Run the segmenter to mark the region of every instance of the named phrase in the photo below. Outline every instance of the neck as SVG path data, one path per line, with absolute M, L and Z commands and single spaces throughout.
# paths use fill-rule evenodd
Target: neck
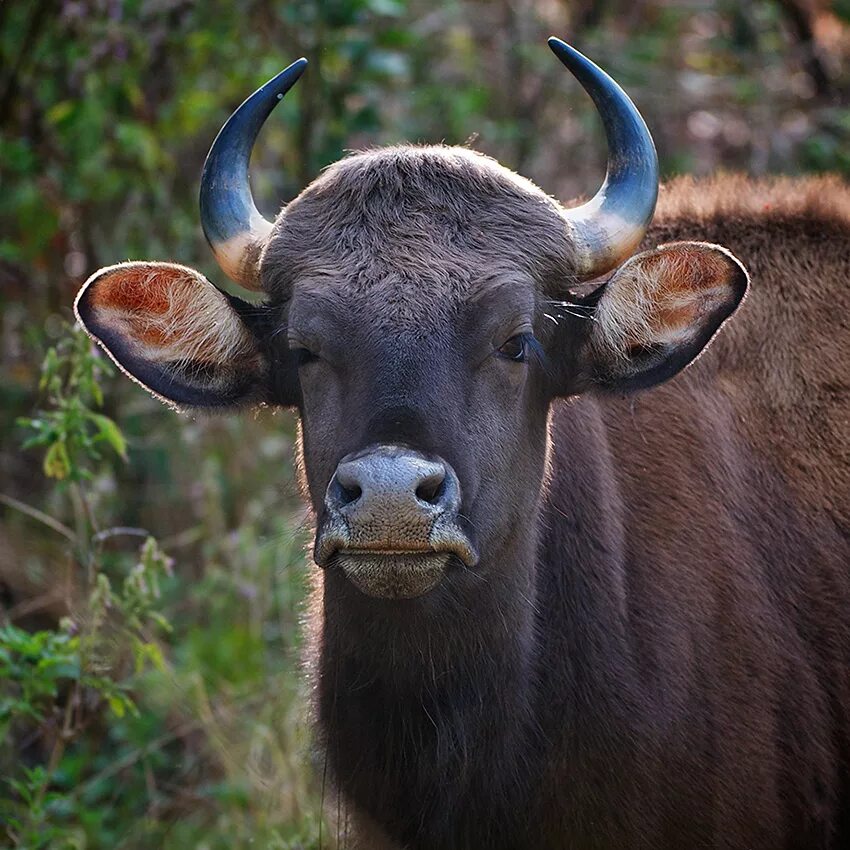
M 321 626 L 314 645 L 318 715 L 327 756 L 344 796 L 394 830 L 396 838 L 407 843 L 428 834 L 429 846 L 465 846 L 459 836 L 474 834 L 477 846 L 502 847 L 524 808 L 516 789 L 530 787 L 524 778 L 534 761 L 534 668 L 537 648 L 534 633 L 535 562 L 536 540 L 528 539 L 518 545 L 501 547 L 505 557 L 481 562 L 473 574 L 461 571 L 447 576 L 439 587 L 420 599 L 393 601 L 367 598 L 334 572 L 326 573 L 321 588 Z M 483 824 L 490 822 L 494 838 L 481 844 Z M 494 801 L 500 801 L 504 819 L 493 818 Z M 465 800 L 462 812 L 452 801 Z

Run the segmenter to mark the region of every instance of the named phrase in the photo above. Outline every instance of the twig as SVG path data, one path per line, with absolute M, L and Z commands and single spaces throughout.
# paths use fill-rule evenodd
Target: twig
M 152 535 L 147 530 L 142 528 L 117 526 L 97 532 L 92 538 L 93 543 L 99 544 L 113 537 L 120 536 L 125 536 L 148 537 Z
M 64 602 L 64 594 L 53 591 L 19 603 L 10 608 L 6 613 L 7 617 L 12 623 L 28 615 L 42 610 L 51 608 L 54 603 Z
M 13 497 L 0 493 L 0 503 L 20 512 L 42 523 L 72 541 L 76 541 L 76 535 L 69 527 L 45 513 Z

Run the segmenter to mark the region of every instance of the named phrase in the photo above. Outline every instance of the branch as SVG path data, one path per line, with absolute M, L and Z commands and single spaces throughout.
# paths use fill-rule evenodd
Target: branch
M 3 504 L 26 515 L 51 528 L 71 541 L 76 541 L 76 534 L 67 526 L 45 513 L 13 497 L 0 493 L 0 504 Z

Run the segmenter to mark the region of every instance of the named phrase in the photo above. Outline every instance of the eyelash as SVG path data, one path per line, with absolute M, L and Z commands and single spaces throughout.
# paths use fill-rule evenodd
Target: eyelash
M 509 339 L 497 350 L 496 354 L 501 358 L 515 362 L 527 362 L 528 358 L 529 352 L 535 350 L 536 341 L 531 333 L 522 333 L 514 336 Z M 520 347 L 516 354 L 506 353 L 504 349 L 514 343 L 518 343 Z

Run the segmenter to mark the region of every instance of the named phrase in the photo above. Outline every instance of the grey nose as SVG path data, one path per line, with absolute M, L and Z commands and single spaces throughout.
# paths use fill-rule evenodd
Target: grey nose
M 412 522 L 431 521 L 441 514 L 457 512 L 459 504 L 459 486 L 454 472 L 442 461 L 429 459 L 417 452 L 399 446 L 378 446 L 359 454 L 345 458 L 338 467 L 328 487 L 325 499 L 327 508 L 354 523 L 385 522 L 391 517 L 397 522 L 406 518 Z

